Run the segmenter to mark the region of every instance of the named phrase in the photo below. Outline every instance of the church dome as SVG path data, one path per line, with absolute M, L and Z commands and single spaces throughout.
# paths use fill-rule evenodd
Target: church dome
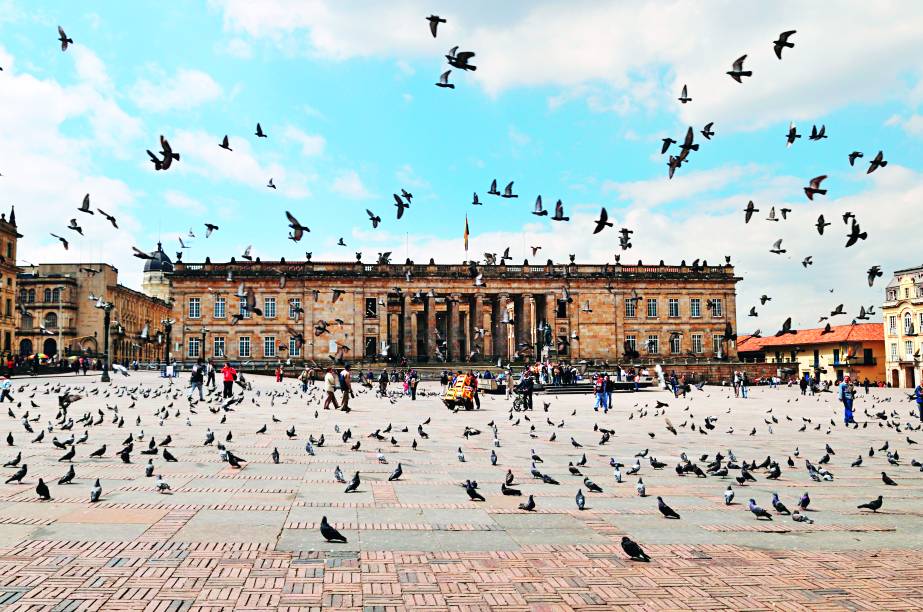
M 174 268 L 172 262 L 165 252 L 162 249 L 162 244 L 158 242 L 156 251 L 152 253 L 152 259 L 146 260 L 144 267 L 144 272 L 161 272 L 168 273 L 173 272 Z

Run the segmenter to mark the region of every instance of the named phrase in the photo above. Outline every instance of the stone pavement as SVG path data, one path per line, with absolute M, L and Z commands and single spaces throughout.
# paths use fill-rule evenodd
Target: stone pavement
M 202 403 L 190 414 L 180 383 L 168 394 L 163 380 L 141 372 L 103 387 L 95 378 L 17 380 L 14 387 L 37 384 L 18 393 L 0 436 L 12 431 L 15 446 L 2 448 L 3 462 L 21 453 L 29 468 L 23 484 L 0 484 L 0 608 L 14 610 L 427 609 L 567 610 L 572 609 L 844 609 L 905 610 L 923 608 L 921 509 L 923 475 L 909 461 L 922 454 L 907 438 L 923 441 L 923 432 L 907 431 L 912 405 L 899 390 L 877 390 L 856 404 L 864 428 L 844 430 L 832 394 L 803 399 L 795 389 L 752 389 L 750 400 L 734 399 L 726 389 L 708 387 L 682 400 L 661 391 L 616 395 L 616 409 L 608 415 L 592 412 L 590 396 L 536 397 L 536 411 L 508 418 L 509 403 L 503 397 L 485 397 L 482 411 L 451 413 L 433 396 L 387 400 L 359 393 L 349 414 L 320 409 L 317 390 L 302 398 L 294 382 L 253 378 L 254 389 L 233 412 L 214 414 Z M 57 393 L 69 383 L 87 397 L 70 406 L 71 417 L 103 414 L 103 423 L 87 428 L 90 440 L 77 446 L 75 484 L 57 485 L 67 468 L 50 439 L 70 436 L 56 425 L 40 444 L 29 442 L 57 412 Z M 755 471 L 757 482 L 741 487 L 731 479 L 679 477 L 673 469 L 682 450 L 704 467 L 699 454 L 730 450 L 741 460 L 776 458 L 784 470 L 779 481 L 766 480 L 766 470 Z M 758 521 L 745 508 L 750 497 L 769 510 L 772 491 L 791 509 L 804 491 L 810 492 L 812 526 L 775 514 L 773 521 Z M 155 469 L 172 486 L 172 494 L 160 494 L 144 475 L 142 448 L 169 435 L 176 464 L 154 457 Z M 629 466 L 643 449 L 669 466 L 655 471 L 645 457 L 641 471 L 649 497 L 637 497 L 634 476 L 616 485 L 608 459 L 614 456 Z M 536 513 L 517 510 L 521 498 L 500 495 L 499 482 L 511 468 L 519 490 L 536 495 Z M 221 460 L 216 448 L 201 444 L 209 429 L 249 463 L 237 471 Z M 808 478 L 803 459 L 818 463 L 827 442 L 836 451 L 827 466 L 836 479 L 819 483 Z M 623 534 L 635 539 L 654 559 L 649 565 L 627 561 L 619 543 Z M 566 467 L 586 452 L 587 465 L 580 470 L 605 490 L 592 494 Z M 337 464 L 348 478 L 358 469 L 363 481 L 357 493 L 345 494 L 332 475 Z M 349 539 L 347 544 L 326 544 L 317 529 L 323 515 Z M 530 448 L 545 461 L 537 466 L 562 484 L 542 484 L 529 476 Z M 115 455 L 130 432 L 137 438 L 130 466 Z M 459 482 L 475 479 L 487 502 L 470 502 Z M 656 508 L 658 494 L 683 516 L 679 521 L 663 519 Z M 499 425 L 498 466 L 490 466 L 491 419 Z M 53 501 L 40 502 L 34 491 L 39 476 L 49 483 Z M 877 514 L 855 508 L 881 494 L 886 500 Z M 88 503 L 90 485 L 99 477 L 104 493 L 100 503 Z M 327 441 L 309 457 L 304 448 L 309 434 Z M 725 506 L 721 494 L 730 482 L 736 491 L 735 505 Z M 578 511 L 573 500 L 579 486 L 587 496 L 587 510 Z M 402 480 L 388 483 L 387 476 L 399 461 L 405 470 Z M 879 447 L 899 451 L 898 466 L 889 465 Z M 27 434 L 18 420 L 28 411 L 37 433 Z M 604 446 L 593 424 L 616 431 Z M 355 437 L 345 445 L 334 428 L 351 429 Z M 705 416 L 717 416 L 714 429 L 699 433 Z M 384 442 L 366 436 L 392 424 Z M 678 430 L 676 437 L 665 429 L 663 410 Z M 898 482 L 897 488 L 882 484 L 882 469 Z M 279 466 L 269 459 L 274 446 L 282 454 Z M 170 414 L 161 425 L 155 413 L 163 407 Z M 484 432 L 464 439 L 466 425 Z M 105 443 L 104 458 L 87 457 Z M 284 431 L 294 423 L 297 437 L 289 440 Z M 78 423 L 72 431 L 78 439 L 86 429 Z M 873 414 L 884 410 L 890 426 Z M 389 463 L 375 459 L 380 447 Z M 860 453 L 863 466 L 849 468 Z M 117 427 L 115 406 L 125 425 Z M 266 423 L 268 434 L 254 433 Z

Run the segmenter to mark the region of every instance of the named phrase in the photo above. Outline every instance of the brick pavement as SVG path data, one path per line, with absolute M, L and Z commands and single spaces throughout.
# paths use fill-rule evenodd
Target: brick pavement
M 920 500 L 923 478 L 909 463 L 916 450 L 904 438 L 923 436 L 907 429 L 909 404 L 899 403 L 900 392 L 880 391 L 858 409 L 895 411 L 901 418 L 850 432 L 829 424 L 836 411 L 829 397 L 798 399 L 793 391 L 756 389 L 746 404 L 715 388 L 684 401 L 657 392 L 617 397 L 617 410 L 606 417 L 588 411 L 585 398 L 552 398 L 552 410 L 508 418 L 504 399 L 485 399 L 483 413 L 449 413 L 433 398 L 387 401 L 360 394 L 350 415 L 321 411 L 314 418 L 315 398 L 298 398 L 291 383 L 278 387 L 264 380 L 224 422 L 200 404 L 192 416 L 177 393 L 154 396 L 162 381 L 140 374 L 71 406 L 74 417 L 100 409 L 107 417 L 78 448 L 76 485 L 55 484 L 67 467 L 56 461 L 63 452 L 47 443 L 30 443 L 17 418 L 27 409 L 47 420 L 54 415 L 55 393 L 24 389 L 5 424 L 17 439 L 2 455 L 5 461 L 21 451 L 30 469 L 24 485 L 0 485 L 0 608 L 8 610 L 304 610 L 308 609 L 545 610 L 679 609 L 904 610 L 923 608 Z M 814 524 L 799 524 L 777 514 L 773 522 L 756 522 L 741 504 L 725 507 L 720 493 L 730 480 L 680 478 L 671 470 L 681 449 L 696 455 L 730 448 L 741 458 L 761 460 L 767 453 L 783 462 L 782 479 L 735 486 L 738 503 L 752 496 L 769 509 L 768 493 L 777 490 L 790 508 L 804 489 L 811 493 Z M 616 486 L 607 461 L 613 455 L 627 463 L 644 447 L 671 466 L 665 470 L 641 469 L 650 496 L 662 495 L 684 518 L 667 522 L 657 513 L 655 497 L 637 498 L 633 477 Z M 178 464 L 155 459 L 156 468 L 173 487 L 173 496 L 157 494 L 141 471 L 147 458 L 136 453 L 151 435 L 158 441 L 169 433 Z M 222 440 L 233 430 L 233 452 L 251 460 L 242 471 L 231 470 L 202 440 L 207 426 Z M 583 471 L 606 491 L 588 495 L 588 511 L 577 511 L 572 496 L 582 481 L 565 470 L 585 452 L 589 461 Z M 676 425 L 718 415 L 718 427 L 706 437 L 683 426 L 676 437 L 666 433 L 653 401 L 668 401 L 667 414 Z M 816 463 L 826 442 L 837 449 L 828 467 L 837 475 L 833 483 L 813 483 L 800 465 L 806 456 Z M 527 514 L 515 508 L 520 499 L 498 495 L 497 488 L 508 467 L 516 474 L 517 487 L 536 496 L 538 511 Z M 540 467 L 562 481 L 562 486 L 537 484 L 528 478 L 528 456 L 532 448 L 545 459 Z M 316 532 L 322 513 L 351 539 L 348 545 L 326 545 Z M 627 561 L 618 543 L 627 533 L 654 558 L 650 565 Z M 357 494 L 345 495 L 331 474 L 337 464 L 348 477 L 358 469 L 364 481 Z M 114 455 L 124 437 L 146 430 L 128 466 Z M 898 467 L 866 454 L 887 442 L 902 454 Z M 489 466 L 490 419 L 500 426 L 499 466 Z M 487 503 L 470 502 L 458 482 L 476 477 Z M 39 502 L 33 493 L 39 475 L 51 484 L 53 502 Z M 880 493 L 887 505 L 875 515 L 854 507 Z M 88 504 L 89 484 L 99 476 L 105 489 L 101 503 Z M 328 439 L 312 458 L 302 448 L 309 433 Z M 596 422 L 618 431 L 608 446 L 597 445 Z M 391 421 L 393 429 L 381 443 L 366 436 Z M 127 425 L 118 429 L 107 406 L 119 406 Z M 427 440 L 415 435 L 417 424 L 432 416 Z M 385 479 L 399 460 L 405 477 L 392 483 Z M 334 427 L 353 429 L 354 440 L 344 445 Z M 885 488 L 877 474 L 885 469 L 900 486 Z M 86 457 L 105 441 L 109 449 L 103 460 Z M 485 432 L 466 440 L 460 434 L 466 424 Z M 132 400 L 114 390 L 141 383 Z M 797 432 L 803 416 L 824 426 Z M 783 464 L 797 446 L 801 454 L 794 469 Z M 864 468 L 847 467 L 860 451 L 866 456 Z M 279 467 L 268 460 L 273 446 L 283 455 Z M 170 404 L 163 427 L 153 412 Z M 295 422 L 298 437 L 289 441 L 283 430 Z M 375 450 L 381 446 L 390 463 L 378 465 Z M 267 436 L 253 433 L 265 421 L 273 426 Z M 567 439 L 573 434 L 585 447 L 575 450 Z M 465 464 L 454 457 L 458 445 L 466 452 Z M 355 439 L 363 441 L 360 453 L 348 450 Z M 769 435 L 768 415 L 779 418 Z

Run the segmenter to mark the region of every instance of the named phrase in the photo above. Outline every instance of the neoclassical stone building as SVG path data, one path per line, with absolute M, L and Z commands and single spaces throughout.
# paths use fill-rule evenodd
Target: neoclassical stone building
M 15 352 L 26 355 L 39 351 L 50 356 L 84 352 L 95 354 L 102 353 L 104 316 L 91 296 L 113 303 L 110 325 L 110 354 L 113 361 L 158 359 L 163 357 L 163 338 L 157 335 L 162 320 L 170 316 L 171 306 L 165 301 L 128 288 L 118 283 L 118 270 L 109 264 L 96 263 L 42 264 L 20 268 L 17 302 L 25 308 L 25 314 L 20 313 Z M 146 325 L 149 333 L 143 334 Z
M 0 214 L 0 344 L 0 350 L 4 356 L 15 351 L 14 340 L 16 330 L 17 318 L 15 310 L 15 300 L 17 284 L 17 253 L 18 239 L 22 237 L 18 232 L 14 208 L 11 208 L 8 219 L 5 213 Z
M 326 360 L 334 354 L 349 360 L 404 356 L 413 361 L 479 361 L 548 355 L 570 359 L 635 360 L 665 360 L 671 357 L 737 357 L 734 342 L 724 340 L 727 323 L 736 330 L 735 276 L 733 266 L 607 265 L 497 265 L 373 264 L 358 262 L 232 262 L 175 263 L 171 280 L 174 305 L 173 356 L 187 360 L 202 356 L 247 361 L 302 359 Z M 247 293 L 261 314 L 243 307 Z

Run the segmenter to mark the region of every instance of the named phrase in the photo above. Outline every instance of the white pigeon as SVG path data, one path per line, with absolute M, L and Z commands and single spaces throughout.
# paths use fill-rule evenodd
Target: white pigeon
M 735 495 L 732 488 L 729 484 L 724 494 L 725 504 L 730 505 Z
M 637 492 L 640 497 L 645 497 L 646 495 L 646 488 L 641 478 L 640 477 L 636 486 Z

